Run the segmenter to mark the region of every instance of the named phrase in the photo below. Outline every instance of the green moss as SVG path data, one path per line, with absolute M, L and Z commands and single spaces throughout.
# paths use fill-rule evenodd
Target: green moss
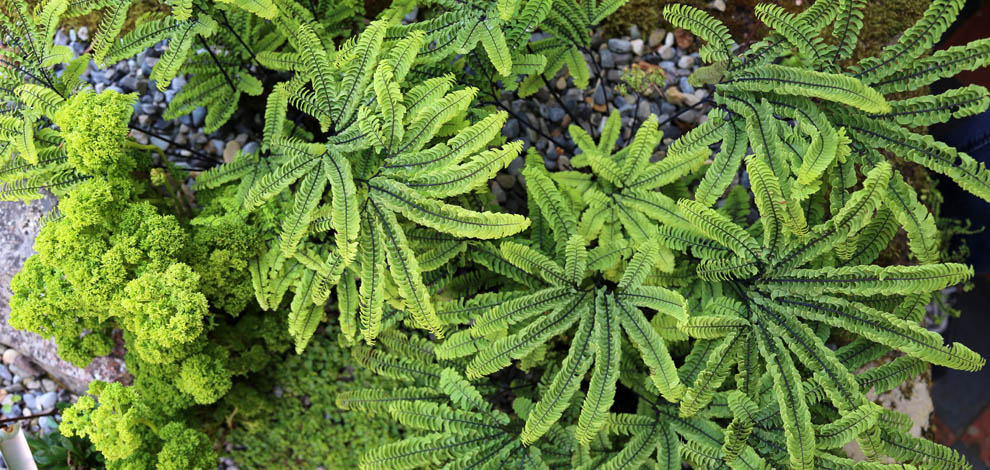
M 279 468 L 314 469 L 321 465 L 325 468 L 357 468 L 357 458 L 368 448 L 396 441 L 399 437 L 398 427 L 386 420 L 376 419 L 365 413 L 341 411 L 333 403 L 338 392 L 357 387 L 366 388 L 385 385 L 366 369 L 352 367 L 354 361 L 347 351 L 325 335 L 317 334 L 302 355 L 289 354 L 279 363 L 270 367 L 249 387 L 236 387 L 228 396 L 226 408 L 220 411 L 229 414 L 233 430 L 226 441 L 244 449 L 233 451 L 230 455 L 243 470 L 263 470 Z M 275 398 L 271 392 L 277 386 L 281 391 L 281 397 Z

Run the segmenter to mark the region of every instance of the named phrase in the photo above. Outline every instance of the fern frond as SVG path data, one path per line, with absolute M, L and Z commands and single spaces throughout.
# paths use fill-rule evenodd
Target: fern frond
M 683 28 L 695 34 L 707 43 L 700 51 L 702 60 L 709 63 L 720 62 L 731 62 L 735 56 L 732 52 L 735 45 L 727 27 L 707 13 L 696 8 L 681 4 L 669 4 L 664 7 L 663 14 L 664 19 L 677 27 Z
M 779 94 L 817 98 L 840 103 L 871 113 L 885 113 L 890 111 L 890 107 L 882 95 L 859 80 L 850 76 L 808 70 L 772 64 L 748 67 L 718 86 L 725 92 L 743 91 L 758 92 L 772 91 Z

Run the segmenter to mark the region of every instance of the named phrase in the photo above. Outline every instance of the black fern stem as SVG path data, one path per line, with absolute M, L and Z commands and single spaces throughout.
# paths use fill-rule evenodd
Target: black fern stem
M 219 61 L 215 54 L 202 36 L 198 36 L 199 39 L 202 45 L 206 50 L 209 54 L 215 64 L 220 70 L 227 83 L 230 87 L 232 91 L 236 92 L 237 89 L 233 82 L 227 73 L 226 69 L 223 66 Z
M 160 139 L 172 145 L 176 145 L 182 149 L 190 151 L 193 155 L 199 157 L 194 159 L 210 162 L 216 164 L 222 163 L 222 161 L 187 146 L 181 145 L 177 143 L 173 140 L 163 136 L 129 124 L 128 128 L 132 130 L 140 132 L 146 135 Z
M 256 53 L 252 49 L 241 37 L 234 29 L 230 24 L 227 17 L 225 12 L 223 10 L 219 10 L 221 15 L 222 22 L 227 30 L 231 32 L 238 41 L 247 51 L 251 57 L 251 59 L 254 63 L 260 67 L 261 65 L 256 58 Z

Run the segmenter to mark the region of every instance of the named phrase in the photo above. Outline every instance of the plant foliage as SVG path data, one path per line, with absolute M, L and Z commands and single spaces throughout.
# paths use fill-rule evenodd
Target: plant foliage
M 47 216 L 32 256 L 12 282 L 11 325 L 55 338 L 61 355 L 79 366 L 122 345 L 135 383 L 95 383 L 65 414 L 61 432 L 89 439 L 111 469 L 204 470 L 216 466 L 214 442 L 233 428 L 233 435 L 276 446 L 314 442 L 280 419 L 306 422 L 303 433 L 325 418 L 346 431 L 318 447 L 360 469 L 639 468 L 964 469 L 970 467 L 955 451 L 910 435 L 907 416 L 872 403 L 867 394 L 882 393 L 936 365 L 976 371 L 986 360 L 920 326 L 927 305 L 944 288 L 969 280 L 973 268 L 940 260 L 942 234 L 901 169 L 915 163 L 990 201 L 990 175 L 981 162 L 918 131 L 925 126 L 986 111 L 990 97 L 982 86 L 900 98 L 940 78 L 990 63 L 990 38 L 926 55 L 960 10 L 963 0 L 936 0 L 916 24 L 877 56 L 848 64 L 864 22 L 861 0 L 819 0 L 795 14 L 769 3 L 756 7 L 771 34 L 742 52 L 727 29 L 704 11 L 683 5 L 667 5 L 666 20 L 703 41 L 700 57 L 711 64 L 691 81 L 712 85 L 714 103 L 706 121 L 659 151 L 662 124 L 656 116 L 627 128 L 616 112 L 597 130 L 571 126 L 573 168 L 549 173 L 535 150 L 500 133 L 513 111 L 501 103 L 502 92 L 526 97 L 566 73 L 581 88 L 601 73 L 592 51 L 592 29 L 624 2 L 622 0 L 398 0 L 372 18 L 363 18 L 363 1 L 315 0 L 162 0 L 168 12 L 144 15 L 130 32 L 123 31 L 131 0 L 51 0 L 0 4 L 0 196 L 6 200 L 59 196 L 59 208 Z M 95 91 L 81 79 L 91 62 L 104 67 L 167 40 L 167 47 L 149 74 L 158 90 L 188 77 L 167 108 L 165 118 L 176 119 L 203 106 L 206 132 L 218 130 L 238 116 L 259 111 L 261 151 L 240 154 L 191 177 L 155 146 L 140 145 L 129 134 L 136 96 Z M 492 203 L 488 181 L 512 163 L 522 167 L 526 214 L 508 213 Z M 100 11 L 90 54 L 77 56 L 52 40 L 61 21 Z M 266 401 L 272 379 L 291 387 L 289 399 L 300 401 L 273 417 Z M 338 441 L 371 429 L 387 430 L 347 460 Z M 305 449 L 285 459 L 244 454 L 255 465 L 294 466 L 320 459 Z M 902 229 L 911 258 L 880 264 L 880 255 Z M 840 450 L 852 441 L 868 456 L 856 463 Z M 315 383 L 349 377 L 351 387 Z

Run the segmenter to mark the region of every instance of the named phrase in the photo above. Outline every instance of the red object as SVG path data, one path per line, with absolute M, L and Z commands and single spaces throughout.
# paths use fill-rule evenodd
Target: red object
M 944 49 L 953 46 L 964 45 L 972 41 L 990 37 L 990 3 L 982 1 L 976 11 L 946 39 L 940 48 Z M 964 71 L 955 76 L 963 85 L 974 84 L 990 87 L 990 68 L 986 67 L 973 71 Z
M 980 459 L 985 465 L 990 465 L 990 408 L 984 408 L 982 412 L 961 432 L 960 440 L 969 447 L 973 448 L 979 452 Z

